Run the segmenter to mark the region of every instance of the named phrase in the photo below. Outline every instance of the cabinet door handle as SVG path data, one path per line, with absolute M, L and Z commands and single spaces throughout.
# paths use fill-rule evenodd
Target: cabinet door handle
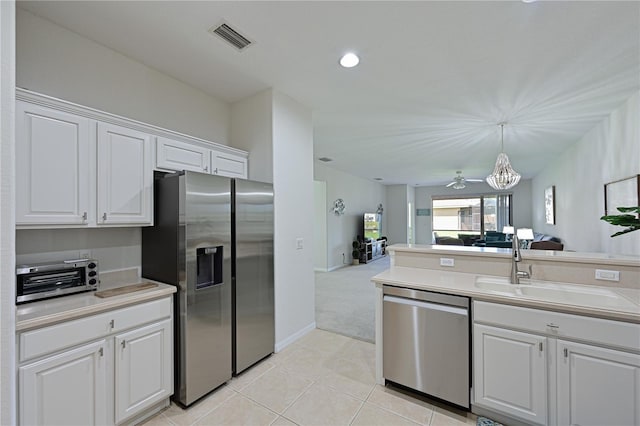
M 82 220 L 85 221 L 87 220 L 88 216 L 87 212 L 84 212 L 82 216 Z
M 99 351 L 98 350 L 100 356 L 102 357 L 104 356 L 104 352 L 103 348 L 100 348 Z
M 113 329 L 115 325 L 115 321 L 112 319 L 109 324 L 111 329 Z
M 567 358 L 568 358 L 568 349 L 566 348 L 564 348 L 563 353 L 564 353 L 564 357 Z
M 539 342 L 539 351 L 542 352 L 543 350 L 543 342 Z
M 208 168 L 210 168 L 208 166 L 204 166 L 204 171 L 207 172 L 208 172 Z
M 556 325 L 552 323 L 548 323 L 550 324 L 547 324 L 547 327 L 552 329 L 555 330 L 559 329 L 561 327 L 558 325 Z
M 106 221 L 107 220 L 107 216 L 106 212 L 104 213 L 103 213 L 102 217 L 103 221 Z
M 215 168 L 214 171 L 215 174 L 218 174 L 218 168 Z
M 124 339 L 121 343 L 122 349 L 125 349 L 126 347 L 126 342 Z

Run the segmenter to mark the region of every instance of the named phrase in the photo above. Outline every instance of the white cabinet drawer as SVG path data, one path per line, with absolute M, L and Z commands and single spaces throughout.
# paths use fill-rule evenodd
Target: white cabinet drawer
M 640 324 L 630 323 L 548 311 L 487 302 L 473 301 L 473 312 L 474 322 L 496 325 L 512 329 L 521 330 L 558 337 L 590 342 L 636 352 L 640 352 Z
M 102 337 L 110 334 L 126 330 L 141 325 L 170 317 L 172 310 L 172 300 L 168 297 L 116 310 L 74 320 L 25 332 L 19 334 L 19 361 L 21 362 L 51 353 Z

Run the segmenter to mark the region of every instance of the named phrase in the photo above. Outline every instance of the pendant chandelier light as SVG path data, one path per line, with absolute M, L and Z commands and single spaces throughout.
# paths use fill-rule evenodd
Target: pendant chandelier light
M 507 156 L 504 152 L 504 127 L 505 123 L 500 123 L 501 131 L 501 151 L 497 158 L 494 170 L 486 179 L 486 182 L 493 188 L 497 190 L 505 190 L 514 187 L 519 181 L 521 177 L 512 167 Z

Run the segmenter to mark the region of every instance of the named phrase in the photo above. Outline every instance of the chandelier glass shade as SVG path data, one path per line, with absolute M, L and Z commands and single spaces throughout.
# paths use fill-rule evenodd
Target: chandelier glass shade
M 501 152 L 498 156 L 496 162 L 493 172 L 486 178 L 486 182 L 493 188 L 497 190 L 503 190 L 511 188 L 518 184 L 521 177 L 521 175 L 516 172 L 511 165 L 508 157 L 504 152 L 504 124 L 500 124 L 501 128 Z

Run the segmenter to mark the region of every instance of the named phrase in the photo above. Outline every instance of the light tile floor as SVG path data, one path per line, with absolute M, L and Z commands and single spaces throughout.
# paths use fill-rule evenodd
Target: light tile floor
M 174 404 L 146 422 L 147 426 L 196 425 L 321 425 L 325 426 L 336 425 L 476 425 L 476 416 L 450 408 L 442 404 L 395 389 L 375 384 L 375 350 L 373 344 L 329 332 L 316 329 L 282 351 L 264 360 L 185 410 Z

